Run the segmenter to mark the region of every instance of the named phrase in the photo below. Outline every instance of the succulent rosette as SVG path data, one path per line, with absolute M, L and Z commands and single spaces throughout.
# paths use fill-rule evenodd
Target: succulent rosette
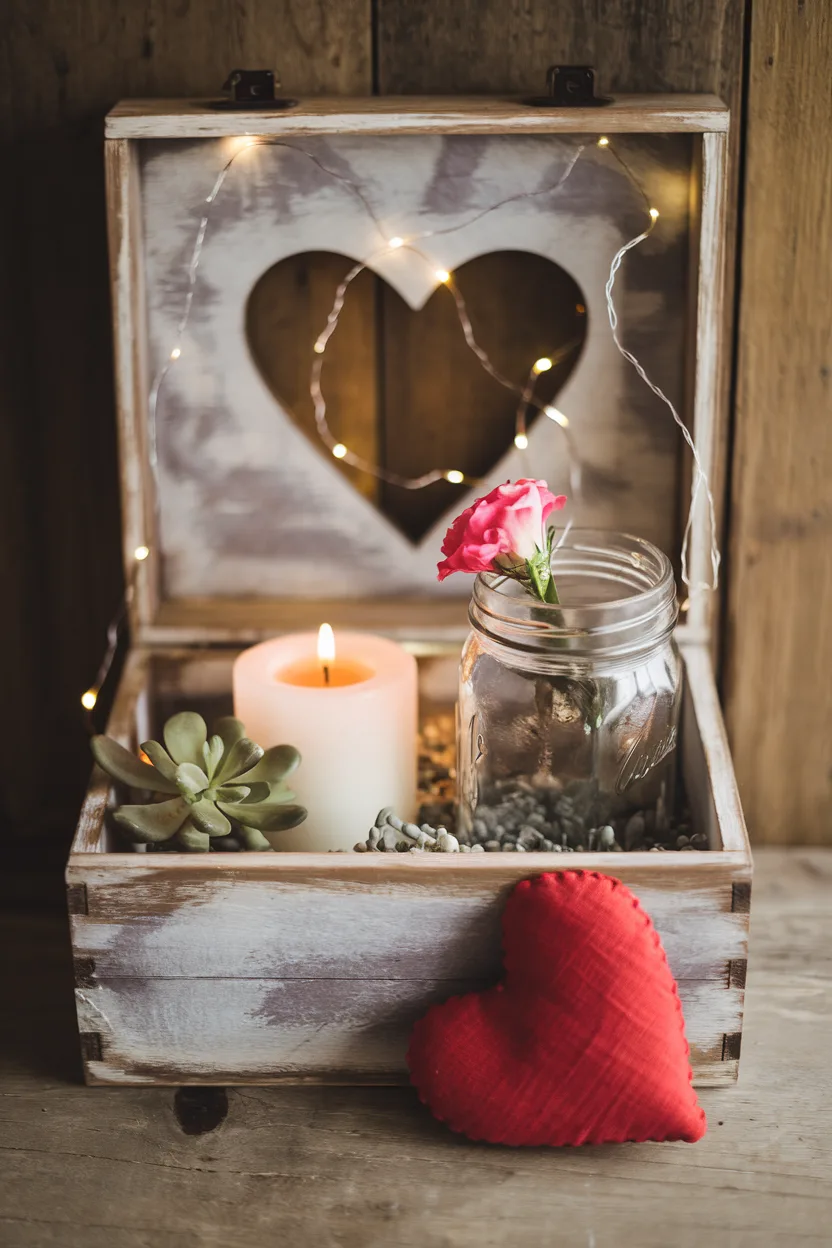
M 289 745 L 279 745 L 266 750 L 245 736 L 245 726 L 233 716 L 218 720 L 209 739 L 205 720 L 194 712 L 182 712 L 169 719 L 163 729 L 164 745 L 154 740 L 140 746 L 149 763 L 141 760 L 117 742 L 105 736 L 94 736 L 91 745 L 96 762 L 112 777 L 130 788 L 159 794 L 163 799 L 147 803 L 121 806 L 114 811 L 113 820 L 132 842 L 151 844 L 174 842 L 172 847 L 194 853 L 217 849 L 271 850 L 272 846 L 265 834 L 295 827 L 306 819 L 306 809 L 293 803 L 294 795 L 284 782 L 300 763 L 299 751 Z
M 438 579 L 442 581 L 454 572 L 478 573 L 497 572 L 519 581 L 527 591 L 544 602 L 557 604 L 559 600 L 550 566 L 555 530 L 548 522 L 550 514 L 565 507 L 566 496 L 553 494 L 543 480 L 522 479 L 497 487 L 460 514 L 448 530 L 441 551 L 447 557 L 438 564 Z

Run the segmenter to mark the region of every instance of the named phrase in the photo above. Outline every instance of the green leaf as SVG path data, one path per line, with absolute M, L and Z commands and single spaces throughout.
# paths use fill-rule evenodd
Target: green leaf
M 187 852 L 208 852 L 210 848 L 210 837 L 196 828 L 189 819 L 177 833 L 176 840 L 181 849 Z
M 224 759 L 215 777 L 215 783 L 220 784 L 239 778 L 242 774 L 250 770 L 262 759 L 264 752 L 262 748 L 248 738 L 242 737 L 233 744 Z
M 282 783 L 269 786 L 270 790 L 268 798 L 260 800 L 266 800 L 272 804 L 283 804 L 295 801 L 296 793 Z
M 209 781 L 212 780 L 223 757 L 225 750 L 225 745 L 221 737 L 215 734 L 203 745 L 202 754 Z
M 116 741 L 103 735 L 92 737 L 91 749 L 96 762 L 113 778 L 133 788 L 171 794 L 178 792 L 176 785 L 154 768 L 145 763 Z
M 233 716 L 226 716 L 217 720 L 213 727 L 213 732 L 221 737 L 227 754 L 235 742 L 246 735 L 244 723 Z
M 238 825 L 238 834 L 245 851 L 270 851 L 272 848 L 271 844 L 257 828 Z
M 305 809 L 299 806 L 267 803 L 253 805 L 226 803 L 218 804 L 223 813 L 236 822 L 263 831 L 280 830 L 296 826 L 306 818 L 307 813 Z
M 200 800 L 208 785 L 208 778 L 198 765 L 191 763 L 183 763 L 177 769 L 177 783 L 180 793 L 190 804 L 194 804 Z
M 261 781 L 240 786 L 236 785 L 224 785 L 218 793 L 218 800 L 236 802 L 242 801 L 246 804 L 252 804 L 270 800 L 272 787 L 265 782 Z M 230 795 L 235 791 L 244 795 L 240 797 Z
M 295 771 L 301 760 L 300 754 L 295 747 L 288 745 L 278 745 L 268 749 L 258 763 L 249 771 L 236 778 L 247 784 L 250 780 L 264 781 L 275 784 Z
M 176 765 L 162 745 L 154 740 L 150 740 L 141 745 L 141 749 L 150 759 L 155 768 L 167 779 L 175 784 L 176 776 Z
M 559 599 L 554 578 L 551 574 L 550 574 L 544 597 L 544 602 L 552 604 L 559 604 Z
M 178 764 L 189 762 L 199 764 L 202 760 L 202 748 L 207 738 L 207 731 L 204 719 L 195 712 L 185 711 L 174 716 L 166 722 L 163 732 L 165 745 L 172 759 Z
M 191 819 L 198 829 L 211 837 L 228 835 L 232 830 L 229 821 L 213 802 L 207 799 L 203 799 L 190 807 L 189 811 Z
M 304 822 L 307 817 L 307 810 L 301 806 L 293 805 L 280 808 L 280 812 L 279 821 L 272 824 L 264 830 L 270 832 L 277 832 L 293 828 Z
M 227 802 L 241 802 L 249 799 L 251 790 L 248 786 L 222 785 L 216 792 L 216 800 L 221 800 Z M 268 786 L 264 786 L 267 796 L 268 790 Z
M 113 818 L 118 825 L 127 830 L 132 840 L 144 843 L 167 841 L 179 830 L 188 818 L 189 810 L 188 804 L 180 796 L 171 800 L 153 804 L 122 806 L 115 811 Z

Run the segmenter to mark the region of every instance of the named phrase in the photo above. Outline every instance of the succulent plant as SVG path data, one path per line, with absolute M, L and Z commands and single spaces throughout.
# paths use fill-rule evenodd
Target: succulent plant
M 285 744 L 265 750 L 246 737 L 243 723 L 231 716 L 218 720 L 209 739 L 204 718 L 193 712 L 181 712 L 167 721 L 163 731 L 164 745 L 150 740 L 141 746 L 149 765 L 114 740 L 102 735 L 92 738 L 92 751 L 97 763 L 112 777 L 131 788 L 163 795 L 163 800 L 119 807 L 114 813 L 114 820 L 133 842 L 152 844 L 173 842 L 172 848 L 192 852 L 205 852 L 211 849 L 256 851 L 273 848 L 264 834 L 296 827 L 306 818 L 306 809 L 293 803 L 294 794 L 283 783 L 301 762 L 297 749 Z

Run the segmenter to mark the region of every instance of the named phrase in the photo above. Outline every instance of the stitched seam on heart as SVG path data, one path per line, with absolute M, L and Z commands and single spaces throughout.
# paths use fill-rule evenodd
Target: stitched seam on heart
M 692 1087 L 693 1074 L 690 1064 L 690 1047 L 685 1030 L 684 1015 L 675 977 L 671 971 L 663 945 L 648 913 L 643 909 L 638 898 L 616 877 L 583 870 L 564 869 L 545 873 L 519 881 L 507 901 L 501 920 L 503 939 L 503 968 L 505 973 L 505 926 L 506 914 L 519 889 L 529 889 L 548 880 L 561 884 L 573 879 L 590 878 L 605 883 L 611 893 L 620 888 L 632 902 L 632 906 L 652 935 L 654 948 L 660 952 L 662 962 L 671 982 L 677 1020 L 688 1065 L 687 1086 L 693 1094 L 697 1121 L 700 1126 L 708 1126 L 704 1111 L 699 1105 Z M 474 1142 L 484 1142 L 512 1147 L 524 1147 L 484 1136 L 474 1136 L 464 1127 L 437 1112 L 430 1104 L 414 1077 L 414 1045 L 421 1029 L 431 1015 L 439 1015 L 455 1002 L 462 1002 L 469 994 L 456 995 L 434 1006 L 414 1025 L 406 1057 L 411 1079 L 422 1102 L 434 1117 L 456 1133 L 464 1135 Z M 625 1141 L 619 1137 L 597 1136 L 582 1141 L 580 1146 L 589 1145 L 595 1146 L 612 1143 L 689 1142 L 689 1135 L 673 1135 L 628 1137 Z M 505 974 L 503 979 L 490 991 L 499 990 L 505 987 Z M 554 1146 L 579 1147 L 574 1142 Z

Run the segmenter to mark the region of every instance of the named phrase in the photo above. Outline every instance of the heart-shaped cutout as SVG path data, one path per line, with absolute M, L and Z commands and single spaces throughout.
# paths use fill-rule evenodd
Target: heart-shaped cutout
M 568 1145 L 677 1140 L 693 1142 L 702 1137 L 707 1125 L 694 1093 L 680 1000 L 658 936 L 641 905 L 619 880 L 596 873 L 561 871 L 519 882 L 508 900 L 503 918 L 505 979 L 496 987 L 433 1006 L 413 1029 L 408 1058 L 412 1081 L 435 1116 L 471 1139 L 514 1145 Z
M 421 308 L 412 309 L 400 294 L 375 273 L 367 269 L 351 284 L 336 331 L 327 348 L 321 383 L 327 400 L 327 419 L 335 437 L 364 459 L 411 478 L 436 468 L 458 468 L 471 477 L 486 477 L 513 444 L 518 397 L 488 375 L 466 343 L 451 294 L 438 283 Z M 453 277 L 465 300 L 477 340 L 503 375 L 523 386 L 532 361 L 565 352 L 552 369 L 538 377 L 535 394 L 549 404 L 576 366 L 586 333 L 587 317 L 583 292 L 565 270 L 544 257 L 519 251 L 484 254 L 459 267 Z M 330 453 L 317 434 L 309 388 L 313 344 L 326 322 L 337 287 L 355 261 L 342 255 L 318 251 L 290 257 L 269 269 L 252 288 L 247 307 L 247 335 L 254 361 L 279 404 L 325 456 Z M 418 491 L 387 484 L 335 460 L 343 475 L 415 544 L 447 513 L 456 514 L 460 487 L 441 481 Z M 529 427 L 538 416 L 537 408 L 528 409 Z

